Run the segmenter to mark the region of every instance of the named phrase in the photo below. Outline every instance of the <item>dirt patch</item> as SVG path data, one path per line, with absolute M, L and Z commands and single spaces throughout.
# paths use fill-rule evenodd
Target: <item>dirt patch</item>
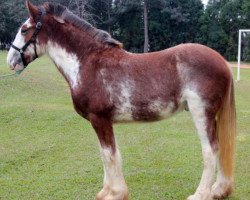
M 250 64 L 246 63 L 241 63 L 240 68 L 246 68 L 250 69 Z M 230 66 L 233 67 L 238 67 L 237 63 L 230 63 Z

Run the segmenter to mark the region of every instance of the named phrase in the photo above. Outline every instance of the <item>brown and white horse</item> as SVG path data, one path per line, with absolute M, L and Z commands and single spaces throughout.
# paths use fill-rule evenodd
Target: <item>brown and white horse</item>
M 21 27 L 17 34 L 12 47 L 9 51 L 7 61 L 12 70 L 20 71 L 36 58 L 46 54 L 50 57 L 69 84 L 75 109 L 79 114 L 90 122 L 95 130 L 100 142 L 100 149 L 104 167 L 104 182 L 103 189 L 97 194 L 96 199 L 101 200 L 127 200 L 129 195 L 122 171 L 121 158 L 114 136 L 112 124 L 118 122 L 140 121 L 149 122 L 163 119 L 185 109 L 190 111 L 201 142 L 204 167 L 200 183 L 195 193 L 187 198 L 190 200 L 209 200 L 215 198 L 223 199 L 232 193 L 233 181 L 235 130 L 235 109 L 233 80 L 231 72 L 225 60 L 215 51 L 207 47 L 196 44 L 184 44 L 158 52 L 141 54 L 133 54 L 125 51 L 120 43 L 115 40 L 107 33 L 94 27 L 85 21 L 77 17 L 64 7 L 58 4 L 46 3 L 42 7 L 37 7 L 27 2 L 30 17 Z M 212 184 L 216 167 L 217 165 L 217 180 Z

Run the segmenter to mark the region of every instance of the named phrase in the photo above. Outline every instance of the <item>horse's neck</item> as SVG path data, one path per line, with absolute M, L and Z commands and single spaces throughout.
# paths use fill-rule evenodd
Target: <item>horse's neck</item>
M 64 76 L 68 82 L 70 84 L 71 88 L 76 88 L 79 83 L 79 72 L 81 64 L 79 59 L 76 53 L 67 51 L 66 48 L 62 47 L 62 45 L 58 44 L 59 43 L 49 41 L 48 44 L 47 51 L 49 56 L 53 61 L 56 65 L 59 70 Z
M 83 32 L 75 31 L 72 29 L 71 31 L 67 31 L 63 29 L 58 28 L 54 28 L 53 35 L 47 45 L 47 51 L 50 57 L 54 62 L 59 70 L 64 76 L 72 88 L 77 87 L 80 83 L 79 71 L 81 66 L 82 66 L 88 57 L 89 53 L 89 47 L 93 47 L 97 45 L 94 40 L 90 36 Z M 57 31 L 60 30 L 60 32 Z

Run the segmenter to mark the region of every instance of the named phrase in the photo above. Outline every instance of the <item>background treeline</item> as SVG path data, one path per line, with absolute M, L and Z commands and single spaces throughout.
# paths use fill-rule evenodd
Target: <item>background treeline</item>
M 134 52 L 143 52 L 161 50 L 181 43 L 194 42 L 205 44 L 220 52 L 223 56 L 229 60 L 237 60 L 238 29 L 250 29 L 250 0 L 209 0 L 208 4 L 205 8 L 200 0 L 53 0 L 52 2 L 58 2 L 70 8 L 74 13 L 87 20 L 98 28 L 108 31 L 115 38 L 123 42 L 125 49 Z M 24 0 L 0 0 L 0 40 L 2 45 L 8 44 L 12 41 L 17 29 L 20 25 L 27 17 L 27 11 L 25 8 Z M 243 42 L 243 52 L 242 59 L 246 61 L 250 61 L 250 35 L 245 34 Z M 33 4 L 40 4 L 47 0 L 33 0 Z

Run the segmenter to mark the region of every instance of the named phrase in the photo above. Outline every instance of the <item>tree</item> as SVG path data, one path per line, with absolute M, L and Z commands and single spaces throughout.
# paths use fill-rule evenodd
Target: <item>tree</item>
M 16 0 L 14 1 L 2 1 L 1 3 L 0 10 L 1 14 L 0 27 L 1 31 L 0 32 L 0 37 L 1 43 L 2 43 L 6 44 L 11 43 L 20 25 L 24 20 L 27 16 L 27 15 L 24 3 L 22 6 L 14 6 L 22 3 L 21 2 L 20 0 Z M 15 9 L 12 8 L 14 7 Z
M 181 43 L 192 42 L 197 41 L 198 35 L 200 28 L 200 19 L 203 14 L 203 5 L 200 0 L 186 0 L 188 1 L 181 0 L 171 1 L 161 0 L 163 1 L 158 0 L 158 3 L 150 3 L 149 22 L 149 31 L 151 46 L 151 50 L 155 51 L 176 45 Z
M 0 0 L 0 11 L 1 15 L 0 22 L 0 42 L 3 44 L 10 44 L 16 34 L 17 31 L 20 26 L 28 17 L 28 13 L 26 7 L 23 0 L 7 0 L 9 1 Z M 65 0 L 54 0 L 50 2 L 55 2 L 60 3 L 66 6 L 69 6 L 69 1 Z M 37 0 L 35 4 L 39 5 L 43 3 L 48 1 L 46 0 Z M 82 11 L 86 16 L 88 16 L 86 10 Z
M 218 51 L 223 55 L 225 55 L 227 48 L 228 40 L 228 36 L 224 30 L 221 23 L 221 8 L 224 4 L 225 2 L 214 0 L 210 0 L 208 3 L 207 7 L 204 14 L 202 18 L 203 22 L 202 21 L 201 32 L 202 38 L 201 43 L 202 43 Z
M 248 62 L 250 61 L 250 34 L 247 34 L 247 36 L 246 34 L 244 38 L 245 44 L 243 49 L 242 60 Z
M 143 18 L 144 20 L 144 52 L 148 52 L 149 48 L 149 43 L 148 28 L 148 4 L 149 4 L 147 0 L 144 0 L 143 4 L 144 10 Z
M 208 4 L 204 14 L 202 17 L 201 35 L 200 40 L 202 43 L 207 45 L 213 48 L 218 51 L 229 60 L 236 60 L 237 58 L 238 33 L 239 29 L 250 28 L 250 23 L 247 19 L 249 19 L 250 4 L 248 0 L 209 0 Z
M 91 10 L 91 0 L 70 0 L 67 7 L 68 7 L 77 15 L 81 18 L 86 20 L 91 23 L 95 25 L 96 23 L 94 14 L 88 11 Z
M 242 18 L 244 22 L 243 21 L 243 25 L 246 29 L 250 29 L 250 1 L 248 0 L 243 0 L 242 11 L 243 9 L 243 16 Z M 250 59 L 250 34 L 247 34 L 244 38 L 245 43 L 246 43 L 244 48 L 243 49 L 243 59 L 244 61 L 248 61 L 249 63 Z
M 181 43 L 196 42 L 204 44 L 218 51 L 229 60 L 235 60 L 237 55 L 238 29 L 250 29 L 250 0 L 209 0 L 208 4 L 204 10 L 201 0 L 128 0 L 48 0 L 54 2 L 60 3 L 66 6 L 80 17 L 88 21 L 98 28 L 108 31 L 114 37 L 124 43 L 125 49 L 134 52 L 143 52 L 161 50 Z M 0 11 L 1 15 L 0 22 L 0 39 L 1 43 L 11 43 L 18 28 L 28 16 L 23 0 L 7 0 L 9 1 L 0 0 Z M 249 59 L 250 46 L 247 38 L 243 44 L 243 59 Z M 46 2 L 47 0 L 37 0 L 36 5 Z
M 93 0 L 89 2 L 89 8 L 87 11 L 92 14 L 95 21 L 96 26 L 101 29 L 105 30 L 112 34 L 112 27 L 114 23 L 113 14 L 114 14 L 113 5 L 113 1 L 111 0 Z
M 113 36 L 120 40 L 120 41 L 124 42 L 124 46 L 127 50 L 135 52 L 143 52 L 143 46 L 144 36 L 143 32 L 144 28 L 143 21 L 143 5 L 140 1 L 126 0 L 116 0 L 114 1 L 113 14 Z

